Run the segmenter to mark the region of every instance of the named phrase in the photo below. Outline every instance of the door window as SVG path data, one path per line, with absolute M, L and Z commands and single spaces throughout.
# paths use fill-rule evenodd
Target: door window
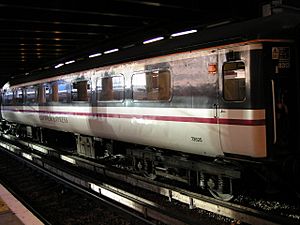
M 246 79 L 245 66 L 244 62 L 238 61 L 240 62 L 227 62 L 223 64 L 223 96 L 224 100 L 229 101 L 242 101 L 245 99 L 246 95 L 246 87 L 245 83 Z

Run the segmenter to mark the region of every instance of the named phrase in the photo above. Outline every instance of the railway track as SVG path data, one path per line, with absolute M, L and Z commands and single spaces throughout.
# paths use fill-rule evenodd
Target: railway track
M 203 209 L 212 213 L 230 218 L 235 221 L 239 221 L 250 224 L 298 224 L 299 220 L 280 215 L 275 215 L 251 208 L 232 203 L 222 202 L 212 198 L 182 189 L 168 185 L 162 184 L 158 182 L 151 182 L 138 176 L 122 173 L 118 170 L 84 159 L 64 153 L 59 152 L 54 149 L 30 142 L 20 141 L 9 135 L 2 134 L 2 141 L 0 145 L 10 151 L 28 160 L 34 165 L 38 165 L 45 170 L 65 179 L 80 186 L 85 190 L 91 191 L 95 194 L 111 198 L 130 206 L 146 217 L 161 217 L 163 223 L 170 224 L 197 224 L 196 222 L 185 218 L 175 218 L 179 215 L 158 215 L 154 213 L 152 207 L 147 207 L 141 205 L 137 207 L 138 203 L 132 203 L 133 199 L 141 199 L 136 196 L 132 196 L 124 198 L 127 192 L 120 189 L 104 183 L 99 184 L 97 180 L 92 181 L 90 178 L 83 178 L 82 175 L 72 175 L 63 168 L 60 169 L 49 162 L 49 157 L 58 159 L 69 165 L 86 169 L 105 176 L 125 182 L 139 188 L 142 188 L 163 196 L 170 202 L 179 202 L 185 205 L 192 210 L 199 209 Z M 7 140 L 16 141 L 23 146 L 27 148 L 27 152 L 23 152 L 18 146 L 12 144 Z M 158 203 L 148 201 L 148 205 L 155 205 Z M 163 212 L 162 207 L 158 211 Z M 31 153 L 28 149 L 32 151 Z
M 104 200 L 98 201 L 99 197 L 96 198 L 88 195 L 84 192 L 66 182 L 62 179 L 57 177 L 53 179 L 53 175 L 49 176 L 49 172 L 45 177 L 45 171 L 41 173 L 41 170 L 32 169 L 34 166 L 15 156 L 2 151 L 0 151 L 0 165 L 1 169 L 0 176 L 1 182 L 20 200 L 46 225 L 57 224 L 55 225 L 66 224 L 78 225 L 82 224 L 89 225 L 97 224 L 114 225 L 147 224 L 155 224 L 152 222 L 125 210 L 117 204 L 113 204 Z
M 23 161 L 31 167 L 40 171 L 79 191 L 89 195 L 111 206 L 116 207 L 130 215 L 135 216 L 143 222 L 140 224 L 173 224 L 177 225 L 190 224 L 200 224 L 195 221 L 193 221 L 181 215 L 180 216 L 176 215 L 169 210 L 148 200 L 135 196 L 106 184 L 101 184 L 96 180 L 92 180 L 92 178 L 84 176 L 68 169 L 63 165 L 56 164 L 46 160 L 44 160 L 40 157 L 36 155 L 31 155 L 24 152 L 18 147 L 8 143 L 4 144 L 2 141 L 1 146 L 8 149 L 10 155 L 16 157 L 23 162 Z

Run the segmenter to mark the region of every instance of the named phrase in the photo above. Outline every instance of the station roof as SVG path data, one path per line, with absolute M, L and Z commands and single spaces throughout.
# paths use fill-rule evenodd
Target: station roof
M 125 48 L 148 39 L 186 30 L 195 29 L 200 30 L 210 26 L 220 25 L 261 17 L 263 6 L 270 1 L 261 0 L 241 1 L 230 0 L 226 1 L 207 1 L 191 0 L 146 0 L 142 1 L 136 0 L 66 1 L 59 0 L 43 1 L 30 1 L 2 0 L 0 4 L 0 82 L 1 86 L 11 78 L 18 79 L 40 70 L 46 70 L 61 63 L 79 60 L 92 54 L 118 48 Z M 298 0 L 285 0 L 290 7 L 299 7 Z

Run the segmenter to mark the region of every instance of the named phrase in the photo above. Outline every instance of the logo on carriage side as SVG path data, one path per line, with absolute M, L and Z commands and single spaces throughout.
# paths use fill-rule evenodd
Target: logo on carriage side
M 200 137 L 191 137 L 191 141 L 194 142 L 198 142 L 196 143 L 203 142 L 203 139 Z
M 40 122 L 41 121 L 43 121 L 55 123 L 68 123 L 68 118 L 59 116 L 57 117 L 46 115 L 39 115 Z

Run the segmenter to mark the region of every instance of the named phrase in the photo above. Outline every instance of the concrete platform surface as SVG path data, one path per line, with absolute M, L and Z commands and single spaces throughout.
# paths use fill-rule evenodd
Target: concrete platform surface
M 33 214 L 20 202 L 4 187 L 0 183 L 0 225 L 43 225 L 43 223 Z

